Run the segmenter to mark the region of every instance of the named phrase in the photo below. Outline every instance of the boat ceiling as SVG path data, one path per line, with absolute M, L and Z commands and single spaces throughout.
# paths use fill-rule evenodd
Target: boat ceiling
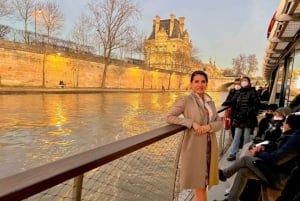
M 270 79 L 273 71 L 274 70 L 281 65 L 282 65 L 286 56 L 295 51 L 300 50 L 300 45 L 299 41 L 300 35 L 299 31 L 300 29 L 300 0 L 282 0 L 277 10 L 271 20 L 269 25 L 267 37 L 268 37 L 268 43 L 265 52 L 264 60 L 263 65 L 263 69 L 264 77 L 268 80 Z M 290 54 L 293 58 L 296 54 Z

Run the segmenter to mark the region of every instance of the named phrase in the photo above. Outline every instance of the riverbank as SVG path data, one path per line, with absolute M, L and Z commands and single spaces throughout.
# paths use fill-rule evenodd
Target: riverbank
M 119 89 L 113 88 L 115 89 L 109 88 L 43 88 L 23 87 L 0 87 L 0 94 L 36 94 L 40 93 L 55 94 L 62 93 L 60 94 L 77 93 L 153 93 L 174 92 L 184 92 L 187 90 L 167 90 L 147 89 Z

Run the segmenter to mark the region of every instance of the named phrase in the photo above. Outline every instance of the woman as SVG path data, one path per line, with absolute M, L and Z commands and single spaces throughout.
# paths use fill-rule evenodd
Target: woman
M 231 106 L 234 108 L 233 121 L 232 125 L 235 127 L 235 132 L 234 136 L 233 141 L 230 148 L 230 154 L 227 160 L 232 161 L 236 159 L 236 155 L 239 150 L 240 140 L 243 134 L 243 144 L 250 142 L 250 135 L 252 132 L 254 127 L 257 126 L 257 116 L 260 102 L 258 96 L 256 89 L 253 87 L 251 87 L 251 81 L 249 77 L 244 76 L 241 80 L 241 88 L 238 93 L 234 95 L 232 99 Z
M 207 196 L 206 187 L 210 187 L 214 185 L 218 184 L 218 150 L 216 137 L 214 132 L 222 128 L 222 122 L 217 113 L 214 103 L 209 95 L 205 93 L 207 86 L 208 78 L 206 73 L 202 71 L 196 71 L 192 73 L 190 80 L 192 91 L 190 95 L 184 96 L 177 100 L 173 107 L 170 110 L 167 115 L 167 123 L 172 124 L 182 125 L 187 127 L 184 133 L 183 141 L 181 149 L 180 182 L 180 189 L 194 189 L 194 193 L 195 201 L 207 201 Z M 179 117 L 179 115 L 183 115 L 183 117 Z

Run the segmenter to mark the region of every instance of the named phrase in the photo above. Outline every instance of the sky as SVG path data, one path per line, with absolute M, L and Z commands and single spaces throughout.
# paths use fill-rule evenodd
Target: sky
M 188 32 L 193 45 L 199 50 L 199 56 L 202 61 L 206 63 L 211 59 L 218 67 L 226 68 L 232 66 L 232 59 L 237 57 L 240 54 L 256 54 L 259 63 L 258 66 L 261 70 L 265 50 L 267 43 L 267 29 L 272 16 L 279 6 L 280 0 L 135 0 L 141 11 L 141 19 L 136 22 L 140 33 L 143 35 L 149 36 L 152 30 L 152 22 L 157 14 L 162 19 L 170 19 L 170 14 L 174 14 L 176 18 L 185 17 L 185 27 Z M 89 1 L 80 0 L 82 1 L 66 0 L 60 0 L 59 2 L 67 21 L 71 21 L 77 17 L 83 9 L 87 9 L 86 4 Z
M 232 59 L 241 54 L 249 55 L 250 54 L 256 54 L 259 63 L 258 66 L 261 70 L 265 49 L 267 44 L 267 29 L 272 16 L 279 6 L 280 0 L 134 0 L 137 4 L 141 11 L 141 18 L 135 22 L 141 35 L 149 36 L 152 30 L 152 22 L 157 14 L 162 19 L 170 19 L 170 14 L 174 14 L 176 18 L 185 17 L 185 27 L 188 32 L 193 45 L 199 50 L 199 58 L 206 63 L 211 59 L 218 67 L 227 68 L 232 66 Z M 64 14 L 65 20 L 65 29 L 63 35 L 68 40 L 75 22 L 82 13 L 87 12 L 87 4 L 90 0 L 56 0 Z

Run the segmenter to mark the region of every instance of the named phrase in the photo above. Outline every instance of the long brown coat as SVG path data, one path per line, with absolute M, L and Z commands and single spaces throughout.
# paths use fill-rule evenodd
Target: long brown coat
M 181 149 L 180 166 L 180 189 L 192 189 L 199 188 L 203 189 L 206 187 L 205 180 L 207 169 L 207 134 L 196 136 L 192 128 L 192 124 L 194 121 L 202 125 L 206 125 L 208 121 L 212 128 L 210 133 L 211 137 L 211 151 L 210 174 L 208 188 L 218 184 L 219 180 L 218 173 L 218 147 L 215 132 L 221 129 L 222 125 L 222 122 L 217 113 L 215 105 L 210 96 L 209 97 L 206 93 L 204 97 L 206 104 L 210 109 L 210 113 L 211 117 L 209 118 L 204 107 L 203 102 L 199 101 L 199 96 L 192 92 L 190 95 L 179 98 L 167 114 L 167 123 L 181 125 L 188 127 L 185 131 Z

